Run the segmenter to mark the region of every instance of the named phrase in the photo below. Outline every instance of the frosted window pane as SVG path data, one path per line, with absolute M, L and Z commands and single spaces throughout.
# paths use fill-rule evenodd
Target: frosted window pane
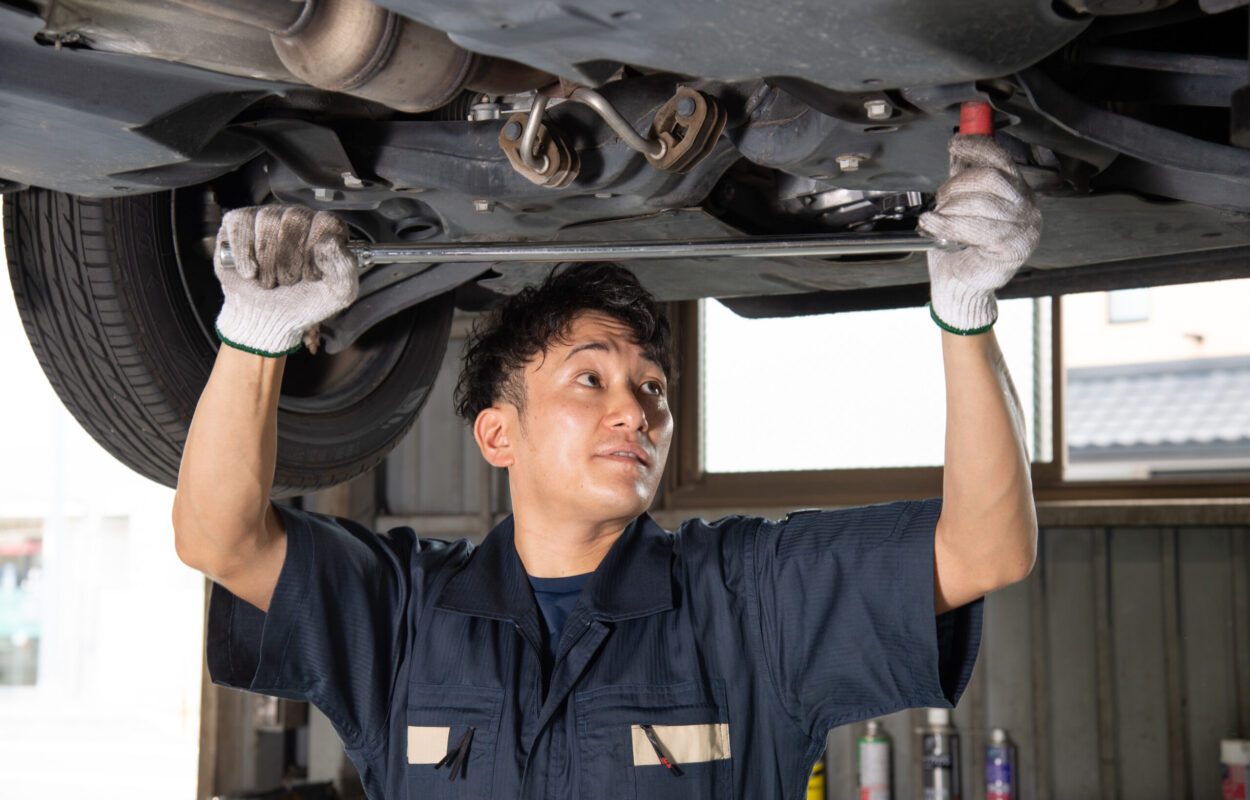
M 701 359 L 704 469 L 709 472 L 772 471 L 941 465 L 943 457 L 945 419 L 941 337 L 926 308 L 847 313 L 795 318 L 752 320 L 740 318 L 716 301 L 702 301 Z M 1034 339 L 1033 300 L 1001 301 L 997 333 L 1028 417 L 1030 442 L 1034 415 Z

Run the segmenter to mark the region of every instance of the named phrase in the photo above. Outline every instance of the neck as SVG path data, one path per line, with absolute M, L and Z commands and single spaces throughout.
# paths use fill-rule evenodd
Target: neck
M 519 511 L 514 511 L 514 542 L 517 553 L 528 574 L 533 577 L 544 578 L 565 577 L 593 572 L 619 537 L 628 523 L 608 522 L 593 524 L 562 522 L 536 518 Z

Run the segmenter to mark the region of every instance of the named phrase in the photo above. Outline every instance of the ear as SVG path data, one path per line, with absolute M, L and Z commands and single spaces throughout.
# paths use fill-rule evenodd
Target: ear
M 490 407 L 481 411 L 477 417 L 473 427 L 474 437 L 485 460 L 493 466 L 503 468 L 509 467 L 515 462 L 510 436 L 512 417 L 504 408 Z

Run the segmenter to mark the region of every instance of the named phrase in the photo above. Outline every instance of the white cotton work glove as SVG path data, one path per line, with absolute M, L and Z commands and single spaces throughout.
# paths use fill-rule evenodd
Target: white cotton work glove
M 229 346 L 265 357 L 278 357 L 298 350 L 307 330 L 315 343 L 317 324 L 349 306 L 358 295 L 358 266 L 354 255 L 347 249 L 348 229 L 343 221 L 327 211 L 315 212 L 305 207 L 272 205 L 237 209 L 225 213 L 217 238 L 214 265 L 226 299 L 215 324 L 219 338 Z M 229 244 L 234 266 L 223 266 L 220 254 L 224 243 Z
M 950 178 L 938 191 L 934 209 L 919 217 L 919 229 L 927 235 L 968 245 L 958 250 L 932 250 L 927 253 L 931 288 L 931 316 L 944 329 L 964 336 L 987 332 L 998 318 L 994 291 L 1007 283 L 1037 245 L 1042 229 L 1042 216 L 1033 201 L 1032 193 L 1009 154 L 988 135 L 957 135 L 949 141 Z

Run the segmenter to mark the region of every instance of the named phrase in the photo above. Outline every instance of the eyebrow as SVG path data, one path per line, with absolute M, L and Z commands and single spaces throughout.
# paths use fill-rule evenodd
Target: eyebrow
M 575 346 L 566 356 L 562 363 L 564 363 L 580 352 L 590 350 L 596 350 L 606 352 L 609 350 L 606 344 L 600 341 L 591 341 Z
M 587 351 L 596 351 L 609 352 L 609 348 L 603 341 L 594 341 L 583 343 L 572 348 L 561 363 L 567 363 L 572 357 L 580 352 Z M 661 369 L 662 374 L 664 372 L 661 366 L 658 362 L 644 354 L 644 359 Z M 668 377 L 665 373 L 664 377 L 667 382 Z

